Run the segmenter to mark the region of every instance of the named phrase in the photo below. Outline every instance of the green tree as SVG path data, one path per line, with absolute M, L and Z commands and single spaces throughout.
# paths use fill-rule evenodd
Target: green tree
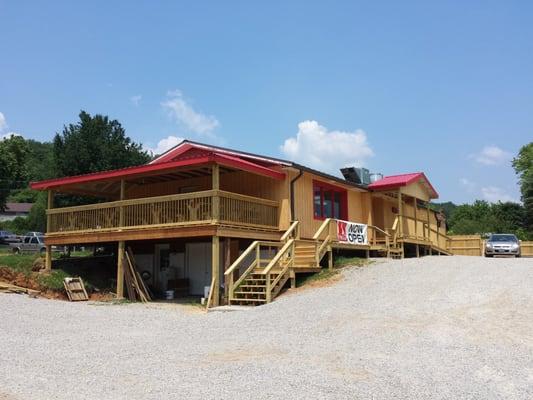
M 513 159 L 513 166 L 519 178 L 519 182 L 521 190 L 521 197 L 525 210 L 525 227 L 529 234 L 533 236 L 533 142 L 528 143 L 521 148 L 517 157 Z
M 26 163 L 29 150 L 26 142 L 22 137 L 13 135 L 8 138 L 0 140 L 0 210 L 4 210 L 6 200 L 12 190 L 26 187 L 28 178 L 27 173 Z
M 87 173 L 120 168 L 146 163 L 150 158 L 147 152 L 143 150 L 141 145 L 134 142 L 125 134 L 125 130 L 117 120 L 110 120 L 107 116 L 97 115 L 93 116 L 82 110 L 79 115 L 79 123 L 66 125 L 61 134 L 56 134 L 53 143 L 53 156 L 55 173 L 57 177 L 83 174 Z

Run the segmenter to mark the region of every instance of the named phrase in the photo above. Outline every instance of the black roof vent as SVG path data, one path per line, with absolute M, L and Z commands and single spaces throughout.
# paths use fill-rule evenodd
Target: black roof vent
M 341 168 L 341 172 L 346 180 L 358 184 L 362 185 L 366 185 L 370 184 L 370 174 L 368 169 L 364 168 L 347 167 L 345 168 Z

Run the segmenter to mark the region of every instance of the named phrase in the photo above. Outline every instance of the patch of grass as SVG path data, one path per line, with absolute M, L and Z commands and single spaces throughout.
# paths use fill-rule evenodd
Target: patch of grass
M 0 266 L 5 266 L 17 272 L 25 273 L 25 275 L 30 275 L 33 264 L 38 255 L 34 254 L 7 254 L 0 257 Z
M 361 267 L 369 264 L 373 262 L 365 258 L 353 257 L 344 257 L 340 256 L 335 259 L 333 269 L 323 268 L 318 273 L 308 274 L 310 275 L 297 276 L 297 287 L 303 286 L 307 284 L 323 282 L 325 283 L 330 280 L 335 280 L 343 268 L 352 267 Z
M 335 268 L 331 269 L 324 268 L 319 272 L 304 276 L 297 277 L 297 287 L 303 286 L 310 283 L 329 280 L 333 278 L 340 273 L 340 269 Z
M 64 291 L 64 286 L 63 282 L 64 278 L 69 276 L 65 271 L 61 270 L 54 270 L 49 274 L 43 275 L 39 275 L 37 279 L 40 285 L 48 289 L 56 291 Z
M 343 256 L 336 258 L 334 262 L 334 267 L 337 268 L 342 268 L 350 266 L 355 266 L 359 267 L 370 264 L 372 261 L 369 260 L 365 258 L 353 257 L 341 257 Z

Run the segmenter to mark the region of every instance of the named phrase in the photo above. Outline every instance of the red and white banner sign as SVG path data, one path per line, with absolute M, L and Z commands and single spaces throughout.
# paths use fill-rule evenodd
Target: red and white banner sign
M 353 244 L 365 245 L 368 244 L 367 229 L 367 225 L 363 224 L 340 220 L 337 220 L 337 239 L 339 242 Z

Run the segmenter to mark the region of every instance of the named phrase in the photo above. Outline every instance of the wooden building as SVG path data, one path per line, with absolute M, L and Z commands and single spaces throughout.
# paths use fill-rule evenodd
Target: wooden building
M 124 275 L 125 249 L 130 248 L 148 284 L 157 291 L 174 290 L 190 295 L 207 296 L 210 292 L 213 306 L 223 302 L 241 304 L 259 304 L 271 301 L 288 282 L 294 285 L 296 273 L 319 271 L 322 262 L 332 266 L 334 249 L 357 250 L 368 254 L 403 257 L 413 245 L 417 253 L 445 253 L 445 224 L 426 204 L 437 195 L 424 174 L 411 174 L 400 180 L 389 177 L 367 186 L 326 174 L 292 162 L 188 141 L 183 142 L 147 164 L 128 168 L 36 182 L 31 184 L 32 189 L 48 191 L 47 230 L 45 238 L 47 246 L 47 267 L 51 268 L 50 245 L 115 243 L 117 248 L 117 297 L 124 297 Z M 58 193 L 91 196 L 101 199 L 99 203 L 72 207 L 54 208 L 54 196 Z

